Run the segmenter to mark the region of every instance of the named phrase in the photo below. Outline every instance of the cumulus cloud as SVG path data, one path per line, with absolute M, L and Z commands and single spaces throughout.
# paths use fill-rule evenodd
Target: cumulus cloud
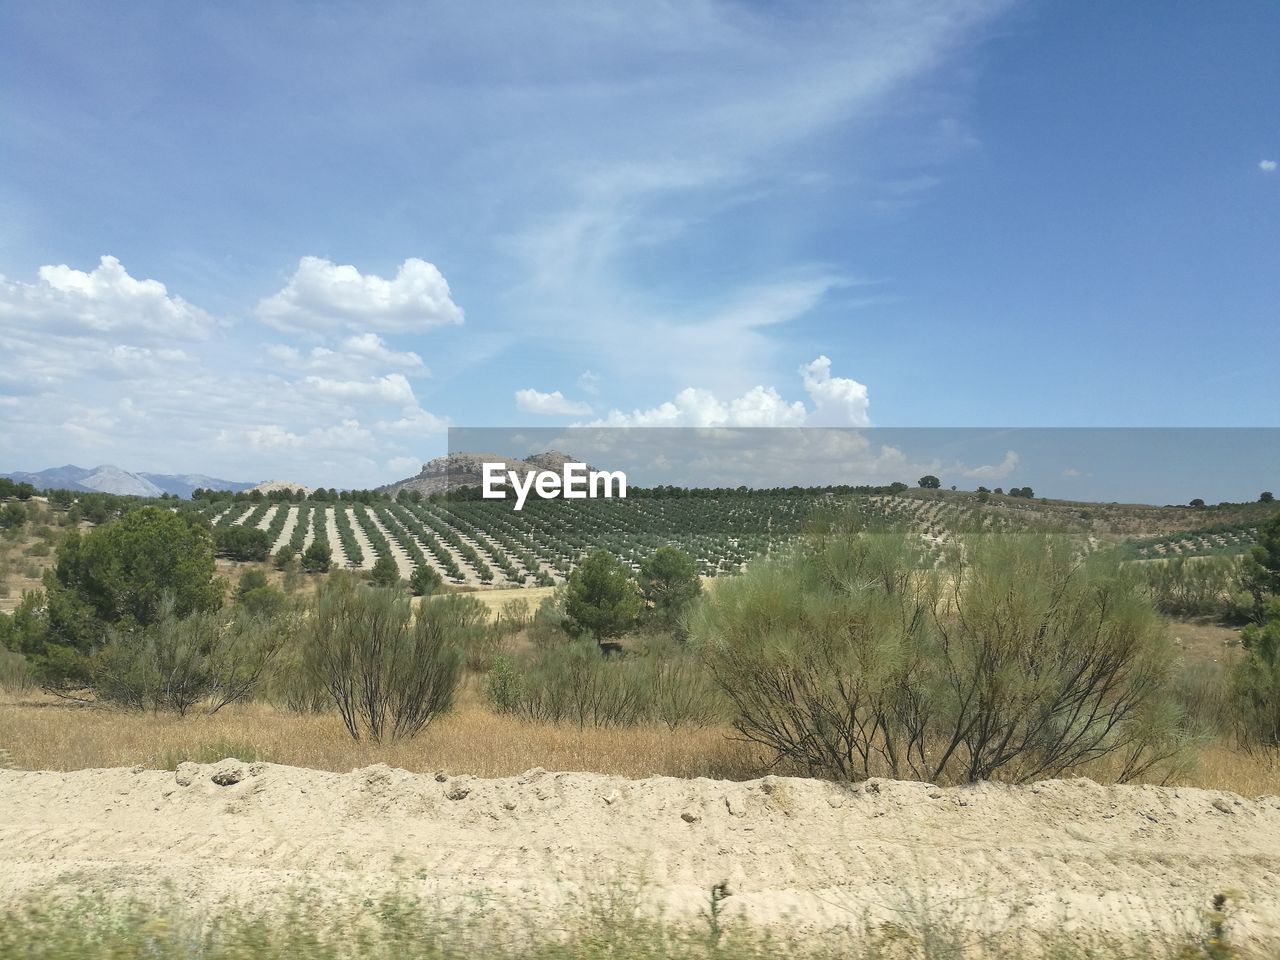
M 395 373 L 366 380 L 340 380 L 314 376 L 305 377 L 301 383 L 310 391 L 325 396 L 344 400 L 373 401 L 410 405 L 416 405 L 416 398 L 408 381 L 402 374 Z
M 655 407 L 626 413 L 616 410 L 590 425 L 617 427 L 788 427 L 811 426 L 869 426 L 867 388 L 854 380 L 831 376 L 829 358 L 821 356 L 800 368 L 805 388 L 814 404 L 812 411 L 801 401 L 786 401 L 774 386 L 756 385 L 734 399 L 722 400 L 711 390 L 689 387 L 679 392 L 676 397 Z
M 590 405 L 584 402 L 568 400 L 559 389 L 548 393 L 531 388 L 516 390 L 514 396 L 517 409 L 523 412 L 544 415 L 588 415 L 592 412 Z
M 1012 475 L 1019 465 L 1020 459 L 1019 455 L 1013 451 L 1007 451 L 999 464 L 990 464 L 969 468 L 959 464 L 954 465 L 946 472 L 977 480 L 1002 480 Z
M 866 386 L 851 379 L 831 376 L 831 360 L 824 355 L 800 368 L 805 390 L 815 404 L 815 410 L 806 418 L 809 426 L 867 426 L 870 422 L 867 411 L 869 406 L 868 391 Z
M 1276 172 L 1278 165 L 1276 160 L 1264 159 L 1259 162 L 1258 166 L 1260 170 L 1267 173 Z
M 64 335 L 97 335 L 172 340 L 205 340 L 220 324 L 211 314 L 170 293 L 164 284 L 154 279 L 134 279 L 116 257 L 105 255 L 94 270 L 86 272 L 64 265 L 40 266 L 35 284 L 0 278 L 0 329 L 25 327 L 42 333 Z
M 316 346 L 305 353 L 292 345 L 284 344 L 270 344 L 263 350 L 272 363 L 291 371 L 310 371 L 337 375 L 368 374 L 388 368 L 399 369 L 412 376 L 425 376 L 429 373 L 420 355 L 411 351 L 398 351 L 389 346 L 381 337 L 374 333 L 365 333 L 344 338 L 335 348 Z
M 450 424 L 448 418 L 438 416 L 415 405 L 404 410 L 399 418 L 394 420 L 382 420 L 374 425 L 379 431 L 398 434 L 406 434 L 414 436 L 441 433 L 447 430 Z
M 464 313 L 453 300 L 448 283 L 436 266 L 421 259 L 409 258 L 402 263 L 393 279 L 388 280 L 373 274 L 362 274 L 355 266 L 335 264 L 327 259 L 307 256 L 301 259 L 297 269 L 284 288 L 258 303 L 257 314 L 265 323 L 280 330 L 296 332 L 326 332 L 344 328 L 369 329 L 387 332 L 420 332 L 437 326 L 463 323 Z

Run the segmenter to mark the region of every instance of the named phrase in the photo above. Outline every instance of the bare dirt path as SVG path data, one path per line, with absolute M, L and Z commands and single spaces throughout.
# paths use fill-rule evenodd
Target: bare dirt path
M 638 901 L 677 917 L 696 918 L 713 883 L 728 880 L 727 918 L 813 931 L 902 918 L 915 908 L 940 921 L 986 926 L 1008 919 L 1020 927 L 1100 929 L 1112 934 L 1190 929 L 1213 894 L 1233 889 L 1247 895 L 1235 909 L 1237 937 L 1280 933 L 1280 797 L 1245 799 L 1227 793 L 1186 788 L 1102 787 L 1087 781 L 1051 781 L 1026 788 L 994 785 L 949 789 L 885 780 L 847 787 L 800 779 L 770 778 L 743 783 L 659 778 L 633 781 L 595 774 L 530 772 L 521 777 L 495 780 L 411 774 L 381 766 L 340 774 L 226 760 L 210 767 L 184 763 L 176 773 L 120 769 L 60 773 L 0 771 L 0 901 L 52 884 L 68 889 L 104 888 L 146 897 L 168 886 L 195 904 L 268 903 L 272 893 L 303 886 L 323 894 L 359 896 L 397 885 L 428 898 L 489 895 L 527 910 L 556 912 L 607 890 L 629 889 Z

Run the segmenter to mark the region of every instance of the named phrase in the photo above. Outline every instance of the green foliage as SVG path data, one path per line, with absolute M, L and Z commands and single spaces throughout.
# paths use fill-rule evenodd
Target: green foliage
M 28 520 L 27 511 L 18 502 L 8 501 L 0 511 L 0 527 L 7 530 L 21 528 Z
M 428 596 L 435 593 L 441 586 L 443 581 L 438 572 L 424 561 L 415 566 L 409 580 L 410 591 L 416 596 Z
M 1264 620 L 1264 610 L 1269 598 L 1280 595 L 1280 513 L 1278 513 L 1259 528 L 1257 541 L 1245 559 L 1243 573 L 1247 589 L 1253 598 L 1255 620 L 1260 623 Z
M 602 550 L 597 550 L 588 555 L 573 571 L 568 581 L 564 607 L 571 631 L 576 635 L 590 633 L 600 640 L 606 640 L 622 635 L 635 624 L 642 608 L 642 602 L 635 583 L 631 578 L 629 570 L 614 555 Z
M 471 594 L 455 593 L 432 597 L 419 605 L 419 617 L 424 612 L 443 627 L 453 644 L 464 652 L 466 668 L 474 672 L 487 671 L 505 648 L 507 633 L 497 624 L 490 625 L 488 607 L 478 598 Z
M 909 543 L 894 535 L 834 535 L 785 560 L 755 564 L 742 576 L 725 582 L 693 616 L 693 636 L 736 711 L 735 727 L 747 738 L 822 775 L 855 780 L 881 772 L 895 777 L 970 782 L 1000 774 L 1020 781 L 1058 774 L 1078 764 L 1112 754 L 1120 758 L 1120 779 L 1129 779 L 1176 753 L 1183 739 L 1176 706 L 1169 692 L 1171 654 L 1159 617 L 1118 564 L 1082 564 L 1068 544 L 1033 537 L 1001 538 L 967 544 L 934 572 L 921 571 Z
M 941 482 L 939 478 L 933 475 L 926 475 L 919 478 L 918 483 L 919 487 L 923 489 L 937 489 L 941 487 Z
M 134 709 L 166 710 L 183 716 L 202 702 L 210 714 L 228 704 L 248 699 L 262 682 L 266 671 L 295 624 L 286 619 L 267 620 L 244 613 L 229 619 L 219 611 L 200 611 L 181 619 L 167 605 L 158 620 L 144 627 L 113 632 L 107 644 L 91 659 L 92 685 L 98 698 Z
M 214 529 L 213 534 L 218 556 L 241 562 L 261 562 L 266 560 L 270 552 L 271 540 L 267 532 L 245 524 L 219 526 Z
M 1262 623 L 1249 625 L 1241 635 L 1247 653 L 1237 665 L 1233 677 L 1233 687 L 1239 723 L 1238 736 L 1245 746 L 1280 747 L 1280 598 L 1274 598 L 1264 609 Z
M 181 619 L 193 614 L 216 610 L 222 603 L 223 584 L 213 578 L 215 568 L 212 538 L 205 527 L 165 508 L 143 507 L 84 536 L 71 531 L 59 545 L 54 569 L 45 575 L 47 635 L 35 661 L 51 689 L 81 684 L 91 675 L 83 658 L 104 641 L 109 630 L 126 633 L 154 624 L 164 609 L 167 616 Z
M 20 603 L 8 616 L 0 615 L 0 647 L 28 656 L 40 654 L 43 649 L 47 631 L 45 595 L 39 591 L 28 591 L 23 593 Z
M 397 591 L 364 589 L 348 574 L 335 574 L 320 588 L 314 613 L 307 619 L 303 650 L 306 666 L 316 683 L 327 689 L 352 739 L 399 740 L 411 738 L 451 705 L 461 675 L 463 656 L 450 610 L 437 610 L 437 600 L 421 600 L 414 617 L 409 600 Z
M 285 571 L 297 558 L 297 552 L 291 544 L 285 544 L 274 554 L 273 562 L 277 570 Z
M 673 625 L 686 609 L 703 592 L 696 561 L 683 551 L 673 546 L 664 546 L 653 552 L 642 564 L 639 573 L 639 585 L 644 600 L 650 605 L 653 617 L 664 624 Z
M 301 561 L 303 570 L 309 573 L 321 573 L 328 572 L 332 563 L 332 550 L 326 541 L 314 540 L 303 552 Z
M 1222 555 L 1207 557 L 1187 557 L 1177 556 L 1164 560 L 1136 564 L 1136 573 L 1152 602 L 1160 612 L 1173 617 L 1204 616 L 1230 617 L 1237 612 L 1236 597 L 1243 591 L 1242 566 L 1240 557 Z
M 376 560 L 369 575 L 373 584 L 380 587 L 390 587 L 398 585 L 401 581 L 398 566 L 394 558 L 389 554 L 381 554 Z
M 692 657 L 681 651 L 656 646 L 633 656 L 603 658 L 596 645 L 583 638 L 573 642 L 544 647 L 535 654 L 514 658 L 503 656 L 496 658 L 486 680 L 486 695 L 496 711 L 534 721 L 573 724 L 580 727 L 612 728 L 647 723 L 662 723 L 673 729 L 685 726 L 705 726 L 723 719 L 725 705 L 709 673 Z
M 286 596 L 279 590 L 270 586 L 265 574 L 262 570 L 254 568 L 243 572 L 238 583 L 235 594 L 236 602 L 245 610 L 253 615 L 269 619 L 280 613 L 286 605 Z

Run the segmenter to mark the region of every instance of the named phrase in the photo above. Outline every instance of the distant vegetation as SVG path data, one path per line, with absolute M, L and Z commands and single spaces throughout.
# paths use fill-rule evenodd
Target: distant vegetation
M 450 711 L 467 676 L 475 676 L 490 711 L 528 722 L 595 728 L 731 728 L 759 748 L 762 761 L 843 780 L 882 774 L 951 782 L 988 778 L 1025 779 L 1103 765 L 1115 779 L 1169 775 L 1209 740 L 1267 752 L 1280 746 L 1280 514 L 1261 500 L 1234 513 L 1258 518 L 1247 553 L 1206 558 L 1136 559 L 1142 547 L 1097 537 L 1098 526 L 1125 516 L 1102 505 L 1058 504 L 928 490 L 844 496 L 782 492 L 647 496 L 631 501 L 531 504 L 523 515 L 475 500 L 352 495 L 294 500 L 284 494 L 151 503 L 88 494 L 47 504 L 6 500 L 9 540 L 38 528 L 53 566 L 0 625 L 3 676 L 68 697 L 181 716 L 256 700 L 282 711 L 334 713 L 354 739 L 405 740 Z M 1245 624 L 1242 655 L 1214 680 L 1188 685 L 1159 618 L 1161 613 Z M 560 583 L 536 608 L 512 601 L 495 617 L 474 595 L 449 592 L 448 580 L 464 565 L 475 575 Z M 362 543 L 371 548 L 363 572 L 326 570 Z M 84 522 L 85 499 L 107 514 L 97 525 Z M 1190 511 L 1168 507 L 1155 515 L 1176 521 Z M 218 577 L 219 564 L 239 574 L 234 586 Z M 702 577 L 734 572 L 709 589 Z

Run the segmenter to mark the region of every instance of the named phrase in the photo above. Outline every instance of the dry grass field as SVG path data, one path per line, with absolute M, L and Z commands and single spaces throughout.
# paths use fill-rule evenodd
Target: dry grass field
M 352 742 L 336 713 L 300 716 L 264 704 L 232 705 L 211 716 L 139 713 L 99 704 L 80 705 L 38 692 L 0 693 L 0 743 L 17 769 L 64 771 L 112 767 L 171 768 L 183 760 L 210 762 L 229 756 L 343 773 L 378 762 L 422 774 L 438 771 L 484 777 L 511 777 L 533 767 L 638 778 L 657 776 L 743 780 L 774 772 L 803 776 L 806 771 L 785 766 L 769 767 L 757 747 L 738 740 L 729 726 L 671 730 L 661 725 L 607 729 L 525 721 L 496 714 L 485 704 L 474 680 L 466 686 L 455 709 L 408 743 Z M 1168 782 L 1172 784 L 1233 791 L 1246 796 L 1280 793 L 1280 754 L 1246 754 L 1219 742 L 1199 749 L 1191 767 Z M 1106 765 L 1080 768 L 1073 773 L 1103 781 L 1113 779 Z

